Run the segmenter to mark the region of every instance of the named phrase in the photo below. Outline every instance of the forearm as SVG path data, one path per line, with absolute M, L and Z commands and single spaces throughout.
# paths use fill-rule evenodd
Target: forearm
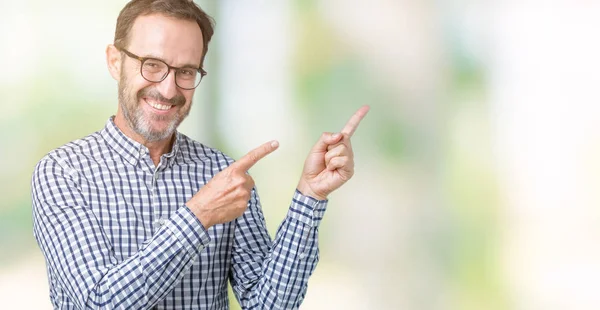
M 137 253 L 129 259 L 111 268 L 95 289 L 91 291 L 88 301 L 88 305 L 98 306 L 107 303 L 106 308 L 115 309 L 126 305 L 129 308 L 149 308 L 165 297 L 181 279 L 191 266 L 200 252 L 208 242 L 208 235 L 195 232 L 191 234 L 189 218 L 185 219 L 184 208 L 174 215 L 155 235 L 148 243 L 144 243 Z
M 318 226 L 323 216 L 327 202 L 313 199 L 296 192 L 287 215 L 279 227 L 269 253 L 262 263 L 261 275 L 254 286 L 243 289 L 241 285 L 235 285 L 242 308 L 247 309 L 256 307 L 282 309 L 297 309 L 303 300 L 306 292 L 308 279 L 315 269 L 319 259 L 318 240 Z
M 149 308 L 165 297 L 180 280 L 190 267 L 199 253 L 208 242 L 208 235 L 201 230 L 193 229 L 195 220 L 189 210 L 182 208 L 177 212 L 147 241 L 141 245 L 137 252 L 125 260 L 117 262 L 105 237 L 98 234 L 95 224 L 75 212 L 62 212 L 63 217 L 42 215 L 38 213 L 34 219 L 36 236 L 47 259 L 52 273 L 56 274 L 62 290 L 82 309 L 114 309 L 121 308 L 144 309 Z M 76 225 L 64 226 L 58 222 L 74 223 L 78 221 Z

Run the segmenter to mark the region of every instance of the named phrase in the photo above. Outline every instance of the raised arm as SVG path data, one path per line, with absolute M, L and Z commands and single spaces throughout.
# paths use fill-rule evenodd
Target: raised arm
M 294 194 L 287 215 L 279 227 L 275 239 L 271 244 L 260 205 L 260 201 L 256 191 L 252 192 L 249 206 L 244 215 L 236 220 L 236 227 L 231 278 L 232 287 L 243 309 L 297 309 L 301 304 L 305 296 L 309 277 L 314 271 L 319 260 L 318 229 L 327 205 L 326 196 L 350 179 L 354 170 L 353 154 L 350 142 L 350 138 L 370 108 L 366 106 L 358 110 L 339 134 L 324 133 L 311 150 L 305 162 L 304 170 L 297 190 Z

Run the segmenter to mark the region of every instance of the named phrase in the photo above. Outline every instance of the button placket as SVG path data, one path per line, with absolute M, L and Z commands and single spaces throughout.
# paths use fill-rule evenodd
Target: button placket
M 162 218 L 159 218 L 159 219 L 155 221 L 155 226 L 156 224 L 159 228 L 163 226 L 164 226 L 165 222 L 166 224 L 166 219 Z

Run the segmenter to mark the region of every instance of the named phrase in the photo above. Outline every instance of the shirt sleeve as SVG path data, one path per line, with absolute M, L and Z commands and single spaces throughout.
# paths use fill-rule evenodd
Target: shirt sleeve
M 153 237 L 142 244 L 137 252 L 126 260 L 118 262 L 114 255 L 111 243 L 99 222 L 82 193 L 78 173 L 59 160 L 46 157 L 37 165 L 32 178 L 32 192 L 34 235 L 45 257 L 49 272 L 59 284 L 64 293 L 81 309 L 148 309 L 166 296 L 181 279 L 210 240 L 209 235 L 189 209 L 183 206 L 157 231 Z
M 303 301 L 306 292 L 308 279 L 315 269 L 319 259 L 318 240 L 318 228 L 326 208 L 327 201 L 319 201 L 307 196 L 302 195 L 299 191 L 295 192 L 287 215 L 277 230 L 276 237 L 272 243 L 267 231 L 258 196 L 254 189 L 247 210 L 244 215 L 237 220 L 232 263 L 231 281 L 233 290 L 240 304 L 243 309 L 297 309 Z

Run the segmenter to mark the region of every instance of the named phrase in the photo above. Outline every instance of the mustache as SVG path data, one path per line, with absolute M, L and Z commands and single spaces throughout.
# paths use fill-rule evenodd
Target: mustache
M 161 95 L 156 89 L 147 87 L 140 90 L 137 95 L 138 99 L 138 100 L 143 97 L 146 97 L 151 98 L 155 100 L 163 102 L 168 103 L 175 106 L 182 105 L 184 105 L 186 101 L 185 97 L 180 93 L 179 92 L 172 98 L 168 99 Z

